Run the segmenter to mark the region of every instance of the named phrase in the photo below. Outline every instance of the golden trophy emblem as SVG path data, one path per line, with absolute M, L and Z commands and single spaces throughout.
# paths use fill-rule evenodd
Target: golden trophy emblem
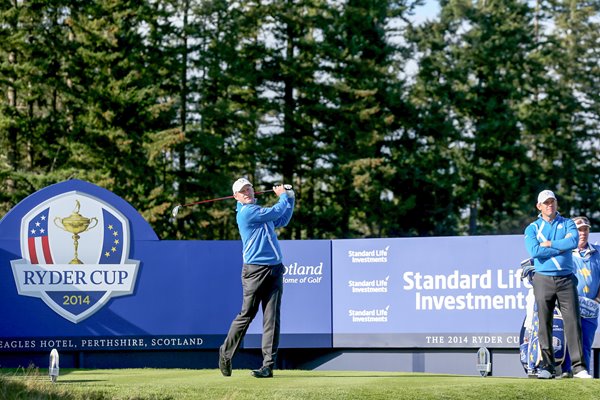
M 91 218 L 87 218 L 79 214 L 80 204 L 78 200 L 76 200 L 76 207 L 70 216 L 64 218 L 56 217 L 54 220 L 54 224 L 59 228 L 65 231 L 73 234 L 74 246 L 74 258 L 68 264 L 83 264 L 83 262 L 78 259 L 78 241 L 80 237 L 79 234 L 87 231 L 93 228 L 97 225 L 98 221 L 96 217 Z M 91 225 L 93 221 L 94 225 Z

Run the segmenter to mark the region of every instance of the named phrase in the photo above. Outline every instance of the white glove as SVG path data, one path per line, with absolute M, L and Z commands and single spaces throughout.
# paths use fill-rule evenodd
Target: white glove
M 295 198 L 295 192 L 291 189 L 294 187 L 290 184 L 284 184 L 283 186 L 288 197 L 288 198 L 293 199 Z

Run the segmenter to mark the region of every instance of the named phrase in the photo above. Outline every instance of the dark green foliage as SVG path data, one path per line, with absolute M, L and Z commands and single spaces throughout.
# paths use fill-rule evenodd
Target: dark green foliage
M 169 214 L 174 205 L 230 195 L 232 181 L 243 175 L 251 179 L 257 190 L 269 189 L 278 180 L 295 185 L 298 207 L 292 224 L 282 232 L 282 237 L 294 239 L 520 233 L 535 213 L 535 194 L 546 187 L 557 191 L 562 214 L 587 214 L 595 224 L 600 223 L 598 208 L 598 134 L 600 118 L 599 2 L 460 0 L 441 1 L 439 17 L 416 26 L 410 23 L 419 1 L 353 0 L 342 2 L 319 0 L 229 1 L 159 0 L 131 1 L 103 0 L 3 1 L 0 7 L 0 212 L 4 213 L 29 194 L 52 183 L 75 177 L 103 186 L 130 201 L 164 239 L 238 239 L 233 200 L 183 208 L 177 220 Z M 273 195 L 260 195 L 261 203 L 273 203 Z

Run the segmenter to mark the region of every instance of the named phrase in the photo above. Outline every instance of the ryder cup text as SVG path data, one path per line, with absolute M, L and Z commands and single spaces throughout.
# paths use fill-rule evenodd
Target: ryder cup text
M 37 271 L 24 271 L 24 285 L 58 285 L 62 284 L 73 285 L 88 285 L 88 283 L 95 285 L 107 284 L 111 285 L 115 284 L 120 285 L 124 284 L 128 277 L 128 272 L 123 270 L 119 271 L 107 271 L 97 270 L 93 271 L 73 270 L 66 270 L 60 271 L 52 270 L 48 271 L 41 270 Z

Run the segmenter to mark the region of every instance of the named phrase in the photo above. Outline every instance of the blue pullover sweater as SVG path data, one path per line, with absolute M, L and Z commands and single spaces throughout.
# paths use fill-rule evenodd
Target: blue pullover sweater
M 552 222 L 545 221 L 540 215 L 538 219 L 530 224 L 525 230 L 525 242 L 526 248 L 529 254 L 534 260 L 534 265 L 536 273 L 552 276 L 565 276 L 575 273 L 571 252 L 571 250 L 577 247 L 578 239 L 578 232 L 575 224 L 571 219 L 565 218 L 558 214 Z M 551 247 L 541 247 L 539 244 L 547 240 L 551 240 Z
M 243 261 L 247 264 L 272 265 L 282 263 L 282 255 L 275 230 L 275 228 L 286 226 L 292 217 L 295 200 L 288 197 L 286 193 L 279 195 L 279 201 L 271 207 L 262 207 L 255 204 L 247 204 L 237 203 L 237 221 L 243 245 Z

